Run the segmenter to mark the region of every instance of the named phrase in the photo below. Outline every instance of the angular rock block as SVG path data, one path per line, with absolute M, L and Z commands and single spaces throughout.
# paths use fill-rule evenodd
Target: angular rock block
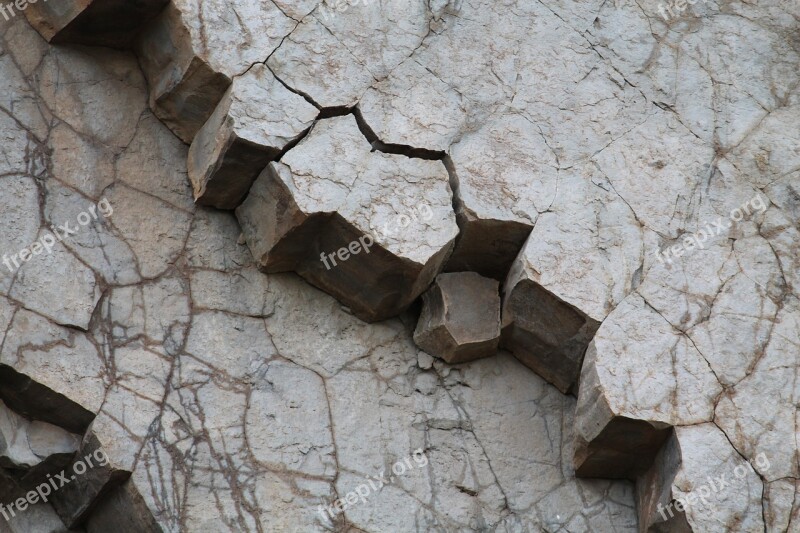
M 278 162 L 271 163 L 257 179 L 244 203 L 236 211 L 247 243 L 262 270 L 269 272 L 296 271 L 307 280 L 350 307 L 356 316 L 368 322 L 383 320 L 396 315 L 410 305 L 432 282 L 449 254 L 458 231 L 452 207 L 452 195 L 445 166 L 440 162 L 374 152 L 351 114 L 318 122 L 304 139 Z
M 166 9 L 147 26 L 135 43 L 135 49 L 150 89 L 150 106 L 154 113 L 180 138 L 188 144 L 210 117 L 235 77 L 247 71 L 250 66 L 265 60 L 297 23 L 291 16 L 302 16 L 303 11 L 296 13 L 292 7 L 287 15 L 274 2 L 253 2 L 249 0 L 233 0 L 229 2 L 199 2 L 195 0 L 173 0 Z
M 29 2 L 24 12 L 30 23 L 49 43 L 72 43 L 119 48 L 127 47 L 145 24 L 160 13 L 170 0 L 40 0 L 36 2 Z
M 86 533 L 105 533 L 111 531 L 118 533 L 128 533 L 159 532 L 163 530 L 154 519 L 151 511 L 142 497 L 136 489 L 132 478 L 115 489 L 102 499 L 86 523 Z
M 500 338 L 500 309 L 499 282 L 483 277 L 473 272 L 439 274 L 432 287 L 423 295 L 423 308 L 414 335 L 416 345 L 429 354 L 439 357 L 452 364 L 462 363 L 494 355 L 497 351 Z
M 669 437 L 672 430 L 670 424 L 641 420 L 615 414 L 597 377 L 595 366 L 596 354 L 596 347 L 593 342 L 588 348 L 581 378 L 578 406 L 576 414 L 576 431 L 575 460 L 576 476 L 592 478 L 599 477 L 607 478 L 634 479 L 645 474 L 652 465 L 655 458 Z
M 458 222 L 461 232 L 453 254 L 446 267 L 447 272 L 476 271 L 482 275 L 503 281 L 541 212 L 546 211 L 552 202 L 558 180 L 558 163 L 552 152 L 531 123 L 518 114 L 501 116 L 474 133 L 467 135 L 450 148 L 448 163 L 457 199 L 456 203 Z
M 284 87 L 264 65 L 256 65 L 241 77 L 236 78 L 209 120 L 200 130 L 191 145 L 188 158 L 188 171 L 197 203 L 223 209 L 233 209 L 239 205 L 260 172 L 285 149 L 298 139 L 312 124 L 318 113 L 317 109 L 303 98 Z
M 565 393 L 571 392 L 577 383 L 585 351 L 601 323 L 588 316 L 579 309 L 562 300 L 537 283 L 538 274 L 527 261 L 523 250 L 514 265 L 505 283 L 502 316 L 503 337 L 502 345 L 509 350 L 524 364 Z

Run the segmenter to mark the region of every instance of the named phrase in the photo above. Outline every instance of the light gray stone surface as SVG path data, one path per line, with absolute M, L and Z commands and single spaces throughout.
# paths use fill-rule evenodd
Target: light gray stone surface
M 270 161 L 274 160 L 290 145 L 295 142 L 310 128 L 319 111 L 299 95 L 292 92 L 281 84 L 264 65 L 255 65 L 240 77 L 235 79 L 212 115 L 198 133 L 191 145 L 188 157 L 188 173 L 193 186 L 195 199 L 198 203 L 224 209 L 233 209 L 242 202 L 254 180 Z
M 22 18 L 0 22 L 0 196 L 2 253 L 14 254 L 105 197 L 115 210 L 12 272 L 0 265 L 0 400 L 26 418 L 63 427 L 108 452 L 111 466 L 64 492 L 57 509 L 92 531 L 265 531 L 665 531 L 794 531 L 798 529 L 797 375 L 800 325 L 799 282 L 798 6 L 783 1 L 694 3 L 665 21 L 657 3 L 581 1 L 368 1 L 330 9 L 330 3 L 238 0 L 221 4 L 176 0 L 144 28 L 134 52 L 48 45 Z M 193 205 L 187 145 L 213 114 L 228 115 L 223 96 L 251 71 L 278 80 L 263 88 L 263 105 L 246 111 L 248 139 L 270 132 L 271 110 L 289 110 L 292 140 L 308 127 L 300 108 L 321 113 L 310 134 L 262 175 L 237 217 Z M 414 300 L 441 270 L 473 270 L 506 283 L 504 325 L 569 355 L 566 373 L 524 343 L 508 342 L 514 353 L 451 367 L 418 350 L 413 344 Z M 311 228 L 350 238 L 326 250 L 308 235 L 289 235 L 288 266 L 337 298 L 332 299 L 292 274 L 264 274 L 277 239 L 272 222 L 290 206 L 258 197 L 269 180 L 290 192 L 297 221 L 315 212 L 340 223 Z M 378 246 L 399 262 L 388 266 L 363 253 L 342 261 L 332 282 L 297 265 L 310 265 L 366 232 L 376 232 L 425 203 L 432 208 L 432 221 L 377 236 Z M 325 509 L 416 451 L 425 453 L 425 467 L 416 465 L 340 513 Z M 699 495 L 712 479 L 739 473 L 741 481 L 691 505 L 667 522 L 658 508 Z M 58 531 L 47 507 L 7 527 Z M 379 291 L 401 287 L 402 297 L 385 308 Z M 590 325 L 576 338 L 565 309 Z M 576 396 L 563 395 L 520 361 Z M 751 210 L 734 222 L 730 213 L 746 204 Z M 369 325 L 349 313 L 372 319 L 405 315 Z M 244 105 L 259 100 L 245 90 Z
M 259 176 L 246 199 L 236 212 L 249 248 L 261 268 L 268 272 L 295 271 L 315 285 L 335 296 L 365 321 L 378 321 L 395 316 L 404 310 L 428 287 L 442 267 L 452 248 L 458 229 L 452 209 L 452 195 L 445 166 L 440 162 L 372 151 L 371 146 L 360 130 L 353 114 L 319 121 L 308 135 L 278 162 L 273 163 Z

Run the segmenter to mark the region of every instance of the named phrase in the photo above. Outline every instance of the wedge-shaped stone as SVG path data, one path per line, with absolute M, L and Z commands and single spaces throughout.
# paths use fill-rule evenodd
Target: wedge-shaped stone
M 294 271 L 350 307 L 357 316 L 367 321 L 383 320 L 399 313 L 427 288 L 441 269 L 458 232 L 452 207 L 452 196 L 445 167 L 441 162 L 373 152 L 352 115 L 319 121 L 309 134 L 279 162 L 271 163 L 255 182 L 246 200 L 236 211 L 248 245 L 261 268 L 268 272 Z
M 24 12 L 30 23 L 49 43 L 73 43 L 121 48 L 129 45 L 145 23 L 156 16 L 167 4 L 169 0 L 38 0 L 28 2 Z
M 235 0 L 228 2 L 201 2 L 197 0 L 174 0 L 142 33 L 137 40 L 135 48 L 150 88 L 150 104 L 155 114 L 184 142 L 190 143 L 198 131 L 209 118 L 224 95 L 234 77 L 243 73 L 252 65 L 264 61 L 296 25 L 296 21 L 313 8 L 306 0 L 285 12 L 273 2 L 254 2 L 250 0 Z
M 283 86 L 264 65 L 256 65 L 241 77 L 237 77 L 210 118 L 197 134 L 189 150 L 188 170 L 197 203 L 224 209 L 232 209 L 238 206 L 259 173 L 287 147 L 311 126 L 318 113 L 315 107 Z
M 421 349 L 452 364 L 462 363 L 496 354 L 500 338 L 500 308 L 499 285 L 497 281 L 483 277 L 473 272 L 440 274 L 433 285 L 423 296 L 423 309 L 414 334 L 414 340 Z

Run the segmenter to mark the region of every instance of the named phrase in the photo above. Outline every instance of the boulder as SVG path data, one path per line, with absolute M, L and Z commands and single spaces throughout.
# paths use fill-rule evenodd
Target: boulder
M 351 114 L 318 122 L 307 136 L 278 162 L 271 163 L 257 179 L 244 203 L 236 210 L 247 244 L 260 267 L 267 272 L 295 271 L 313 284 L 335 297 L 365 321 L 379 321 L 396 315 L 409 306 L 430 284 L 442 268 L 458 232 L 446 170 L 442 162 L 374 152 Z
M 299 95 L 290 91 L 280 83 L 264 65 L 256 65 L 242 76 L 235 79 L 211 117 L 200 130 L 191 145 L 188 157 L 188 171 L 197 203 L 223 209 L 233 209 L 239 205 L 255 179 L 268 163 L 276 158 L 311 126 L 318 113 L 316 108 Z
M 421 315 L 414 333 L 414 341 L 421 349 L 452 364 L 462 363 L 496 354 L 500 338 L 500 308 L 499 285 L 497 281 L 483 277 L 473 272 L 439 274 L 433 285 L 423 296 L 423 306 Z

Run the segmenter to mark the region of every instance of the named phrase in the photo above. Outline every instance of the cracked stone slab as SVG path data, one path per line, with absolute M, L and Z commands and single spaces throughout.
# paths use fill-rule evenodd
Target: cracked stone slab
M 559 180 L 558 161 L 541 134 L 525 116 L 518 114 L 504 114 L 474 133 L 467 135 L 450 148 L 450 170 L 457 195 L 456 206 L 457 219 L 462 232 L 447 266 L 448 271 L 471 270 L 502 281 L 538 218 L 539 213 L 547 211 L 556 195 Z
M 639 497 L 655 493 L 660 496 L 640 503 L 640 509 L 646 509 L 641 515 L 640 531 L 703 531 L 722 533 L 729 531 L 756 532 L 767 531 L 762 509 L 763 486 L 757 469 L 767 469 L 771 466 L 769 457 L 765 455 L 746 460 L 733 448 L 723 432 L 712 423 L 676 429 L 650 470 L 639 482 Z
M 139 0 L 135 1 L 119 0 L 71 0 L 51 1 L 44 0 L 37 2 L 29 2 L 24 12 L 31 25 L 49 42 L 55 44 L 71 43 L 122 48 L 128 46 L 144 24 L 157 15 L 167 4 L 170 0 Z
M 353 115 L 319 121 L 307 137 L 277 163 L 272 163 L 258 178 L 246 200 L 236 211 L 249 247 L 261 268 L 268 272 L 295 271 L 351 308 L 356 315 L 368 321 L 378 321 L 398 314 L 426 289 L 441 269 L 458 231 L 451 205 L 451 196 L 446 169 L 442 163 L 375 152 L 360 131 Z
M 414 335 L 414 342 L 429 354 L 439 357 L 452 364 L 462 363 L 497 354 L 500 338 L 500 310 L 499 283 L 472 272 L 439 274 L 433 285 L 423 296 L 423 308 Z
M 298 93 L 306 95 L 321 108 L 351 108 L 356 105 L 363 94 L 376 80 L 384 78 L 418 48 L 430 30 L 430 20 L 434 15 L 423 0 L 392 0 L 385 2 L 366 2 L 332 14 L 322 5 L 300 23 L 268 59 L 267 64 L 277 77 Z
M 264 65 L 256 65 L 234 81 L 209 119 L 196 135 L 188 154 L 188 174 L 193 186 L 195 200 L 198 204 L 211 206 L 221 209 L 233 209 L 239 205 L 260 172 L 311 127 L 319 111 L 301 96 L 290 91 L 279 82 Z
M 243 74 L 251 65 L 265 61 L 297 24 L 299 20 L 316 6 L 316 0 L 306 0 L 289 6 L 282 2 L 254 2 L 250 0 L 238 0 L 222 3 L 204 3 L 198 0 L 175 0 L 152 22 L 148 25 L 139 37 L 135 48 L 150 88 L 150 104 L 153 111 L 178 137 L 188 144 L 213 113 L 235 76 Z M 246 40 L 246 46 L 241 42 L 244 35 Z
M 387 144 L 413 147 L 438 152 L 446 152 L 464 128 L 467 117 L 464 107 L 463 96 L 455 89 L 433 75 L 417 60 L 410 58 L 393 71 L 391 76 L 372 85 L 360 100 L 358 107 L 366 122 L 380 141 Z

